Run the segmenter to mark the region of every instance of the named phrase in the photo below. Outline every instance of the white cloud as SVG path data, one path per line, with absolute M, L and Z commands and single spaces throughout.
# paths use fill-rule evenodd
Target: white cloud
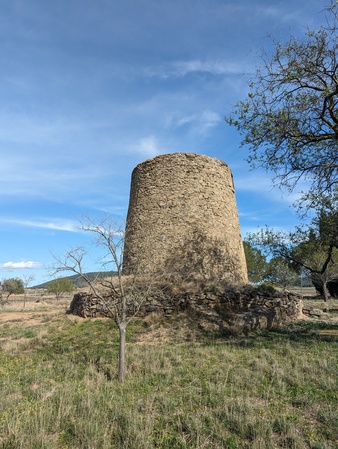
M 262 218 L 262 212 L 260 211 L 239 211 L 239 216 L 240 220 L 244 219 L 249 222 L 261 222 Z M 267 216 L 268 216 L 268 212 L 272 213 L 269 211 L 264 215 Z
M 79 232 L 78 226 L 75 222 L 70 220 L 56 219 L 48 220 L 50 219 L 36 220 L 29 220 L 13 219 L 1 218 L 0 223 L 2 223 L 20 226 L 38 228 L 42 228 L 51 230 L 55 230 L 73 232 Z
M 223 75 L 235 75 L 251 72 L 253 68 L 248 63 L 227 62 L 219 60 L 202 61 L 197 59 L 194 60 L 178 61 L 155 67 L 147 67 L 144 72 L 145 76 L 154 77 L 158 77 L 163 79 L 172 78 L 180 78 L 192 73 L 207 73 L 216 76 Z
M 136 144 L 132 145 L 131 151 L 134 153 L 137 153 L 141 155 L 146 158 L 151 158 L 156 156 L 163 152 L 164 151 L 159 148 L 159 145 L 156 137 L 151 135 L 140 139 Z
M 217 113 L 213 111 L 209 110 L 202 111 L 204 112 L 193 114 L 180 116 L 178 117 L 172 117 L 167 123 L 172 126 L 177 127 L 189 126 L 191 131 L 194 135 L 201 136 L 205 136 L 209 131 L 211 129 L 218 125 L 222 120 L 221 116 Z
M 27 262 L 23 261 L 19 262 L 14 262 L 10 261 L 0 265 L 0 269 L 5 270 L 27 269 L 32 269 L 41 268 L 42 265 L 38 262 L 28 261 Z
M 222 120 L 221 116 L 215 112 L 208 110 L 207 110 L 202 113 L 200 117 L 201 127 L 204 133 L 210 129 L 218 125 Z
M 45 145 L 54 145 L 62 143 L 86 131 L 90 125 L 88 122 L 84 123 L 72 118 L 64 118 L 60 117 L 50 118 L 33 116 L 26 113 L 8 113 L 5 111 L 0 111 L 0 120 L 3 125 L 0 130 L 0 140 L 4 142 L 10 142 L 18 144 L 35 144 L 40 146 Z M 92 124 L 91 128 L 95 128 L 97 124 Z
M 263 173 L 257 172 L 257 174 L 241 176 L 240 174 L 234 176 L 235 180 L 234 181 L 236 191 L 246 191 L 252 193 L 252 192 L 259 193 L 264 193 L 270 195 L 274 189 L 271 179 Z
M 270 198 L 271 200 L 280 202 L 290 206 L 293 205 L 302 198 L 304 192 L 308 191 L 309 187 L 309 183 L 304 179 L 299 180 L 297 185 L 293 191 L 289 191 L 286 187 L 278 186 L 278 179 L 274 180 L 273 176 L 269 176 L 268 173 L 257 170 L 251 175 L 247 175 L 243 176 L 240 172 L 234 175 L 235 192 L 248 192 L 263 195 Z

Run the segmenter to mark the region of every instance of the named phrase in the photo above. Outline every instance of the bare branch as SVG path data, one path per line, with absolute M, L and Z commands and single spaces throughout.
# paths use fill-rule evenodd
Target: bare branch
M 261 55 L 261 66 L 257 71 L 254 79 L 250 84 L 250 91 L 246 99 L 237 103 L 232 114 L 225 120 L 231 125 L 235 126 L 243 136 L 242 145 L 247 147 L 249 151 L 248 161 L 253 168 L 261 167 L 276 174 L 274 182 L 292 191 L 304 177 L 310 184 L 310 192 L 329 193 L 338 189 L 338 25 L 338 2 L 332 2 L 330 7 L 326 8 L 327 17 L 324 26 L 315 31 L 308 29 L 302 41 L 292 37 L 285 43 L 278 42 L 270 36 L 276 50 L 272 56 L 263 51 Z
M 142 305 L 152 290 L 153 284 L 150 277 L 142 278 L 138 275 L 143 271 L 136 268 L 132 276 L 124 276 L 122 271 L 123 265 L 124 235 L 124 229 L 116 224 L 110 217 L 106 217 L 97 222 L 87 216 L 80 221 L 79 228 L 83 231 L 92 235 L 95 243 L 102 252 L 101 262 L 104 267 L 108 266 L 117 274 L 108 278 L 99 278 L 99 275 L 93 280 L 84 272 L 84 259 L 87 255 L 87 251 L 84 247 L 80 245 L 68 251 L 63 258 L 54 256 L 55 264 L 53 273 L 56 274 L 62 272 L 72 272 L 80 276 L 87 284 L 90 288 L 92 293 L 102 302 L 113 317 L 119 329 L 120 333 L 119 380 L 123 380 L 125 373 L 125 337 L 126 327 L 139 311 Z

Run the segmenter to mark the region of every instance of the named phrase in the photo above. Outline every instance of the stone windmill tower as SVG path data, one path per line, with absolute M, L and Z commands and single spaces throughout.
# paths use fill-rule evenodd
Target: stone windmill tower
M 126 228 L 124 256 L 124 274 L 139 272 L 153 274 L 176 281 L 193 280 L 214 285 L 221 281 L 242 284 L 247 283 L 247 271 L 239 223 L 233 180 L 231 171 L 225 163 L 217 159 L 191 153 L 175 153 L 159 156 L 141 163 L 134 169 L 132 176 L 129 207 Z

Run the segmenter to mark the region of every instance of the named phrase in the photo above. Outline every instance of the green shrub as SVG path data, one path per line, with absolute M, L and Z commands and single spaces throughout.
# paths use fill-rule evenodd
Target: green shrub
M 262 282 L 258 287 L 258 292 L 263 294 L 266 295 L 273 295 L 277 293 L 277 291 L 273 284 L 266 282 Z

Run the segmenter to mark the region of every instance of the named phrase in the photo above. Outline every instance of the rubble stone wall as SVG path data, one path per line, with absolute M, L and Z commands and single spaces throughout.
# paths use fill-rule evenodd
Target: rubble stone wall
M 146 297 L 138 316 L 145 316 L 151 313 L 157 313 L 169 316 L 176 312 L 188 309 L 195 312 L 198 316 L 203 317 L 217 324 L 221 327 L 230 327 L 234 326 L 254 328 L 269 328 L 295 321 L 302 317 L 303 302 L 300 296 L 287 292 L 267 295 L 254 288 L 243 288 L 238 290 L 234 289 L 220 292 L 207 291 L 199 293 L 183 293 L 172 295 L 164 293 Z M 80 293 L 74 295 L 69 312 L 85 318 L 98 317 L 112 317 L 106 304 L 98 298 L 90 294 Z
M 192 153 L 176 153 L 159 156 L 141 163 L 134 169 L 132 176 L 129 207 L 126 228 L 124 258 L 124 274 L 131 274 L 140 269 L 146 273 L 158 273 L 162 278 L 174 274 L 187 278 L 218 281 L 222 279 L 239 284 L 247 283 L 247 270 L 240 229 L 232 174 L 230 168 L 223 162 L 218 159 Z

